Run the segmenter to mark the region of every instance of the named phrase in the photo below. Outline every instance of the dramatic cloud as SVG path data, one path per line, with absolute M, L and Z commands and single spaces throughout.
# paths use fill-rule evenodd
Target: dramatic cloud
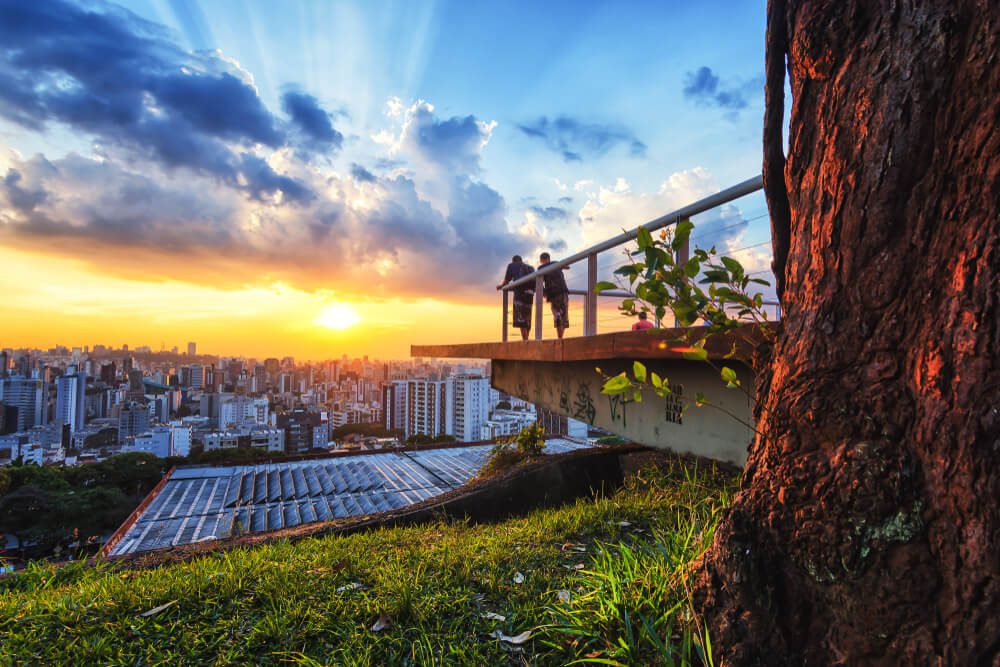
M 246 72 L 218 53 L 191 54 L 180 49 L 163 29 L 119 8 L 102 5 L 100 10 L 56 0 L 39 3 L 0 0 L 0 115 L 28 129 L 40 130 L 55 122 L 91 135 L 104 147 L 126 151 L 136 157 L 151 158 L 170 168 L 185 168 L 214 177 L 234 188 L 247 183 L 247 193 L 254 198 L 274 187 L 288 186 L 287 198 L 301 202 L 306 186 L 266 173 L 246 152 L 261 146 L 276 149 L 288 143 L 285 130 L 264 105 Z M 292 117 L 302 127 L 304 117 L 316 127 L 315 109 L 299 99 Z
M 531 123 L 519 124 L 518 128 L 526 136 L 543 141 L 549 149 L 559 154 L 566 162 L 581 161 L 585 158 L 601 157 L 618 146 L 624 146 L 632 157 L 644 157 L 647 146 L 629 131 L 619 126 L 596 123 L 586 123 L 568 116 L 561 115 L 551 119 L 543 116 Z
M 292 119 L 297 126 L 310 138 L 326 148 L 340 149 L 344 136 L 333 127 L 329 114 L 320 107 L 315 97 L 307 94 L 295 91 L 286 91 L 282 98 L 282 108 Z
M 462 125 L 437 117 L 420 102 L 403 121 L 392 161 L 401 164 L 427 163 L 418 180 L 399 171 L 382 178 L 354 163 L 348 177 L 296 159 L 294 149 L 275 151 L 269 160 L 246 151 L 237 155 L 239 187 L 218 187 L 209 174 L 177 178 L 167 169 L 144 163 L 141 174 L 118 162 L 74 155 L 51 161 L 40 155 L 27 160 L 0 155 L 0 239 L 20 246 L 73 255 L 92 260 L 114 254 L 115 263 L 101 263 L 107 270 L 232 286 L 269 278 L 307 289 L 341 287 L 375 294 L 412 296 L 434 294 L 464 299 L 482 293 L 511 254 L 536 250 L 542 239 L 508 230 L 504 197 L 478 177 L 480 154 L 492 125 L 473 119 L 479 134 L 456 142 L 453 133 L 428 132 L 417 142 L 421 130 Z
M 702 66 L 696 72 L 687 72 L 683 93 L 686 98 L 704 106 L 714 106 L 729 112 L 728 116 L 732 118 L 748 106 L 747 94 L 754 89 L 760 87 L 757 79 L 739 86 L 720 86 L 720 78 L 710 67 Z

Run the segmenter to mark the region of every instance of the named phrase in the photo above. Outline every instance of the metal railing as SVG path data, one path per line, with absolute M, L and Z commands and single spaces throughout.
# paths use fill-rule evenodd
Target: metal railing
M 586 289 L 569 289 L 569 295 L 584 296 L 583 306 L 584 310 L 583 336 L 591 336 L 597 333 L 598 297 L 628 298 L 634 295 L 626 291 L 616 290 L 597 292 L 598 255 L 636 239 L 638 232 L 637 228 L 599 243 L 559 261 L 553 261 L 530 274 L 507 284 L 502 289 L 502 305 L 503 317 L 502 340 L 508 342 L 510 319 L 510 299 L 511 291 L 522 285 L 534 284 L 534 340 L 542 340 L 544 303 L 543 290 L 543 277 L 547 274 L 583 261 L 587 262 Z M 641 225 L 651 233 L 763 189 L 762 176 L 759 175 Z M 676 253 L 678 262 L 687 262 L 690 251 L 687 241 Z M 776 302 L 769 301 L 764 304 L 779 307 Z

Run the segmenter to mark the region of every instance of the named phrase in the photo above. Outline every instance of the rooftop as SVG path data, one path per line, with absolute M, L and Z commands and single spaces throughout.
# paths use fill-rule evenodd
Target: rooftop
M 109 555 L 117 556 L 229 537 L 238 534 L 276 530 L 303 524 L 372 514 L 397 509 L 428 499 L 465 484 L 476 475 L 488 456 L 489 445 L 473 445 L 441 449 L 391 452 L 242 466 L 181 467 L 172 471 L 148 497 L 138 511 L 119 530 L 122 539 L 112 544 Z M 574 439 L 549 439 L 546 452 L 560 453 L 590 446 Z

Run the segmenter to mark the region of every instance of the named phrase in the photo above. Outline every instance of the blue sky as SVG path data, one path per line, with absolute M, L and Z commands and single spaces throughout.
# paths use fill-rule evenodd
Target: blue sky
M 764 2 L 252 2 L 153 0 L 116 4 L 0 1 L 0 244 L 84 260 L 109 247 L 123 259 L 100 269 L 125 275 L 153 271 L 161 278 L 222 286 L 278 281 L 301 289 L 392 294 L 473 300 L 492 284 L 511 252 L 564 254 L 760 172 L 763 104 Z M 743 247 L 767 238 L 762 197 L 751 197 L 726 212 L 715 241 Z M 746 257 L 755 268 L 767 258 Z

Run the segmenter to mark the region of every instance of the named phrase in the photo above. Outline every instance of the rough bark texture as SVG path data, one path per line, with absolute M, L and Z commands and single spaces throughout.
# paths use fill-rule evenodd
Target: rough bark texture
M 783 15 L 770 17 L 784 22 L 793 101 L 788 160 L 783 174 L 790 208 L 790 248 L 784 272 L 784 326 L 772 364 L 757 390 L 763 436 L 752 445 L 743 487 L 707 555 L 700 591 L 714 644 L 727 664 L 998 664 L 1000 653 L 1000 80 L 1000 9 L 995 1 L 788 0 Z

